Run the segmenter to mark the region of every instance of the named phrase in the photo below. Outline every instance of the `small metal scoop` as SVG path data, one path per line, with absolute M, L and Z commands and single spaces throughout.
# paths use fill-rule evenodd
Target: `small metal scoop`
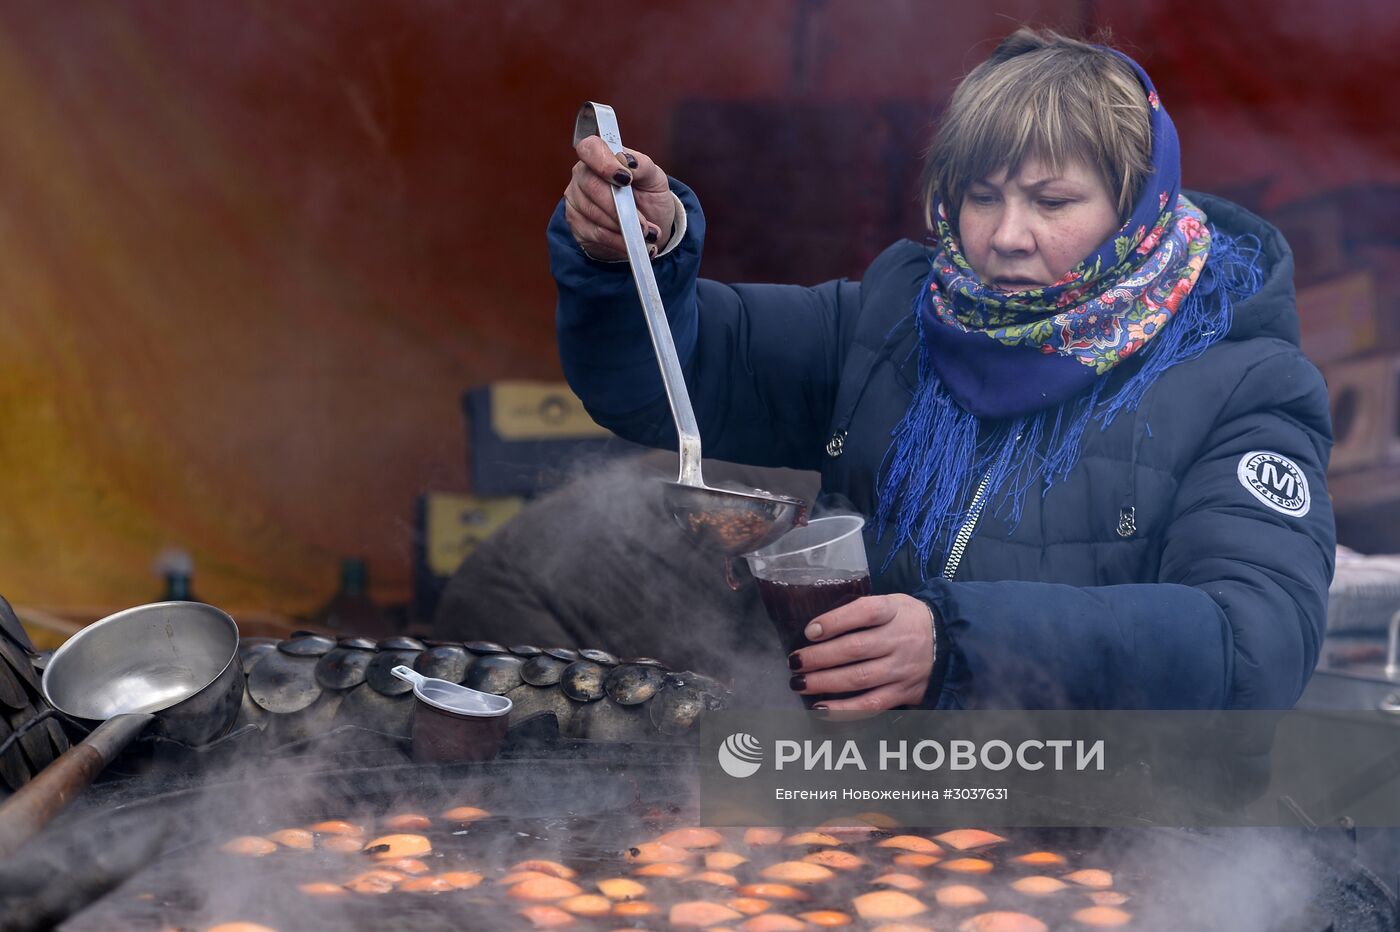
M 807 502 L 758 490 L 740 492 L 711 488 L 704 483 L 701 468 L 702 455 L 699 431 L 640 227 L 640 219 L 631 187 L 614 185 L 612 191 L 631 269 L 658 361 L 667 398 L 677 427 L 680 460 L 678 480 L 666 486 L 665 498 L 668 508 L 682 528 L 703 546 L 733 557 L 766 545 L 807 520 Z M 574 144 L 591 135 L 599 135 L 615 154 L 623 151 L 615 113 L 610 106 L 589 102 L 581 107 L 574 129 Z

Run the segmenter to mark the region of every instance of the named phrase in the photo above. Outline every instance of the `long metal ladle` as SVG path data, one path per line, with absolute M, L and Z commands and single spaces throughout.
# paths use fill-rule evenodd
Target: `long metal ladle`
M 612 191 L 632 273 L 661 372 L 662 380 L 679 437 L 679 475 L 675 482 L 666 483 L 665 503 L 681 527 L 702 545 L 731 557 L 763 547 L 794 527 L 806 523 L 808 504 L 802 500 L 758 490 L 742 492 L 711 488 L 703 482 L 701 439 L 678 357 L 641 230 L 640 219 L 631 187 L 613 185 Z M 574 128 L 574 144 L 591 135 L 600 136 L 615 154 L 623 151 L 616 117 L 612 107 L 588 101 L 581 108 Z

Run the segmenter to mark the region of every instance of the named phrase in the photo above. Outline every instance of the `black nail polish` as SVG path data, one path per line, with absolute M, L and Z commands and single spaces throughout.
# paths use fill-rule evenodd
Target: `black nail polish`
M 821 703 L 812 705 L 812 711 L 823 712 L 823 713 L 828 711 L 828 706 Z
M 802 667 L 802 660 L 800 656 L 797 652 L 793 652 L 788 655 L 788 662 L 791 670 L 800 670 Z
M 806 677 L 802 674 L 795 674 L 790 679 L 790 690 L 798 692 L 803 691 L 806 687 Z
M 627 171 L 620 169 L 615 172 L 613 179 L 618 186 L 625 186 L 631 184 L 632 176 Z
M 658 228 L 652 227 L 647 227 L 644 237 L 647 242 L 652 243 L 657 242 L 658 236 Z
M 626 162 L 629 168 L 634 169 L 638 168 L 638 162 L 634 156 L 630 153 L 624 153 Z

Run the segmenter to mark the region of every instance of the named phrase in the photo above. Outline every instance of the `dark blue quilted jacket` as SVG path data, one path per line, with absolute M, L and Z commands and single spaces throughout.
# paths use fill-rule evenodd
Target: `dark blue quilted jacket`
M 1155 382 L 1136 411 L 1123 412 L 1104 431 L 1090 425 L 1078 465 L 1043 496 L 1032 491 L 1015 529 L 986 510 L 951 576 L 947 553 L 918 568 L 907 546 L 873 580 L 875 591 L 913 593 L 936 608 L 938 652 L 928 703 L 941 708 L 1290 708 L 1317 662 L 1334 559 L 1334 523 L 1324 480 L 1331 438 L 1326 385 L 1299 349 L 1291 252 L 1278 231 L 1244 209 L 1216 197 L 1192 195 L 1217 228 L 1236 235 L 1253 234 L 1261 241 L 1268 274 L 1259 292 L 1236 304 L 1231 332 L 1198 358 L 1175 365 Z M 706 223 L 692 191 L 672 182 L 687 209 L 688 231 L 679 247 L 653 264 L 686 373 L 707 456 L 746 463 L 821 470 L 825 492 L 842 495 L 868 516 L 874 513 L 878 469 L 917 382 L 911 303 L 929 269 L 929 251 L 903 240 L 878 256 L 861 282 L 835 281 L 816 286 L 730 285 L 697 278 Z M 627 265 L 591 261 L 578 249 L 563 220 L 561 205 L 548 228 L 551 262 L 559 290 L 558 335 L 565 375 L 597 421 L 634 442 L 674 448 L 675 434 Z M 873 569 L 885 561 L 871 530 L 867 537 Z M 1129 362 L 1107 376 L 1119 383 L 1132 372 Z

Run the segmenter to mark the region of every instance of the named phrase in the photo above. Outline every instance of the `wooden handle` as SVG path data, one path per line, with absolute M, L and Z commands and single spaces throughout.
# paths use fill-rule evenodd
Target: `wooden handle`
M 81 793 L 124 748 L 134 740 L 155 716 L 148 713 L 129 713 L 115 716 L 94 729 L 82 742 L 68 750 L 0 805 L 0 860 L 14 855 L 77 795 Z

